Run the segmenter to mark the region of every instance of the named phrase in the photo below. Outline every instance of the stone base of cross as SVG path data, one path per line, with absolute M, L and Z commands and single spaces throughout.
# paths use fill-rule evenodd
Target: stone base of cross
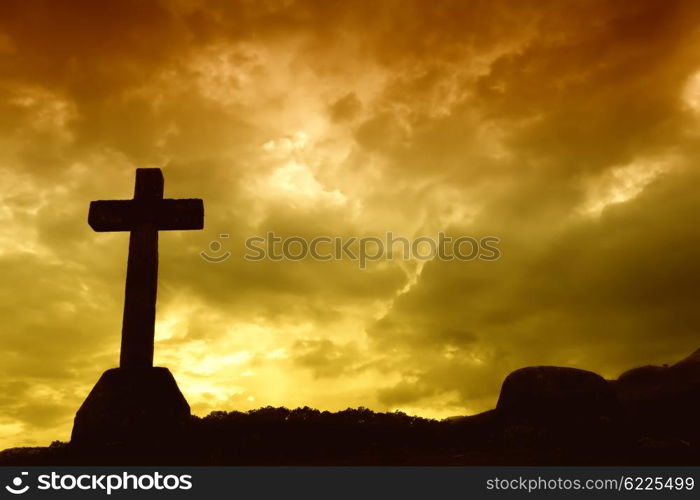
M 181 444 L 177 437 L 184 434 L 190 422 L 190 407 L 180 390 L 171 372 L 165 367 L 151 367 L 147 368 L 114 368 L 104 372 L 76 414 L 71 437 L 71 446 L 79 448 L 110 448 L 114 450 L 137 448 L 161 449 L 168 446 Z

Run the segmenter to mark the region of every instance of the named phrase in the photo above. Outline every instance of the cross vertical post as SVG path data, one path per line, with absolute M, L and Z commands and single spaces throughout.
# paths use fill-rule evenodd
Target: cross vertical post
M 125 368 L 132 367 L 153 367 L 155 321 L 158 271 L 158 229 L 155 221 L 145 220 L 131 231 L 130 236 L 126 280 L 120 358 L 120 366 Z M 160 169 L 138 169 L 136 176 L 134 199 L 145 204 L 162 199 L 164 182 Z

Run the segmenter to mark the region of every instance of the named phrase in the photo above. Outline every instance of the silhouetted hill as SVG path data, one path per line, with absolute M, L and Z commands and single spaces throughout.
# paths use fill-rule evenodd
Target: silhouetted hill
M 497 408 L 481 414 L 438 421 L 396 413 L 377 413 L 365 408 L 349 409 L 338 412 L 323 412 L 306 407 L 293 409 L 267 407 L 247 412 L 214 412 L 204 418 L 192 417 L 187 429 L 172 442 L 160 444 L 156 449 L 124 445 L 94 449 L 56 442 L 47 448 L 16 448 L 0 452 L 0 465 L 135 464 L 247 465 L 471 465 L 542 464 L 561 465 L 584 464 L 700 464 L 700 350 L 673 366 L 647 366 L 628 371 L 612 382 L 591 372 L 563 367 L 531 367 L 517 370 L 505 378 Z

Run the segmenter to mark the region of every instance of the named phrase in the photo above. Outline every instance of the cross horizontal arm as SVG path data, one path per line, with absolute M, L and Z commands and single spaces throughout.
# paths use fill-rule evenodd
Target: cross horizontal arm
M 202 199 L 163 199 L 158 202 L 157 219 L 158 230 L 201 230 L 204 226 L 204 208 Z
M 135 199 L 131 200 L 100 200 L 91 202 L 88 218 L 89 225 L 97 232 L 132 231 L 138 226 L 149 223 L 155 224 L 158 230 L 195 230 L 203 228 L 204 218 L 203 200 L 199 199 L 156 199 L 152 200 Z

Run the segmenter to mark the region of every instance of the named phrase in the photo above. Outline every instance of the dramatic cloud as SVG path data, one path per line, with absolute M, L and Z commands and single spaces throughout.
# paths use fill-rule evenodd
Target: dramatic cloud
M 205 198 L 205 231 L 162 233 L 156 362 L 171 368 L 195 413 L 278 405 L 340 409 L 355 405 L 439 417 L 482 411 L 494 405 L 502 379 L 510 370 L 533 363 L 588 367 L 610 377 L 638 364 L 672 362 L 697 348 L 699 283 L 700 95 L 700 5 L 691 1 L 582 2 L 458 1 L 269 1 L 13 1 L 0 2 L 0 292 L 1 330 L 0 447 L 68 439 L 73 414 L 102 371 L 117 364 L 127 246 L 126 234 L 93 232 L 85 221 L 90 200 L 131 197 L 135 167 L 163 167 L 167 196 Z M 441 231 L 450 236 L 498 236 L 501 258 L 495 261 L 383 260 L 360 269 L 356 261 L 245 261 L 245 238 L 272 232 L 282 237 L 434 236 Z M 200 251 L 215 253 L 215 240 L 230 257 L 217 265 L 200 258 Z

